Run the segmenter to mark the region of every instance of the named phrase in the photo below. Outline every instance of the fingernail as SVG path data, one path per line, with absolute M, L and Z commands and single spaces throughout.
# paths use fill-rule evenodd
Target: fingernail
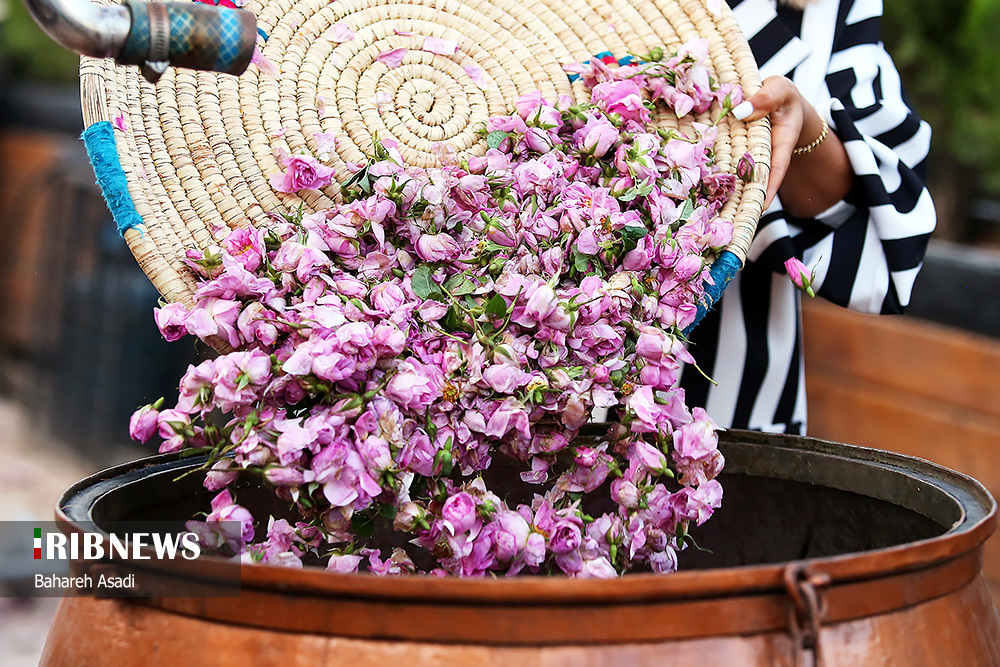
M 754 108 L 750 101 L 746 100 L 741 103 L 732 109 L 732 115 L 739 120 L 743 120 L 753 114 Z

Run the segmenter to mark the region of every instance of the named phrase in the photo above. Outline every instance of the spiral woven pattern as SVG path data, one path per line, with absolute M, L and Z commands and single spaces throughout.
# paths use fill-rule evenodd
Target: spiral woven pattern
M 559 95 L 590 99 L 582 83 L 571 83 L 562 67 L 606 51 L 620 57 L 662 46 L 669 50 L 700 36 L 709 41 L 709 67 L 716 80 L 741 84 L 749 94 L 759 88 L 759 75 L 748 45 L 724 2 L 714 15 L 703 0 L 253 0 L 244 6 L 258 16 L 258 25 L 269 37 L 261 50 L 278 72 L 269 75 L 254 64 L 240 77 L 170 68 L 154 88 L 133 68 L 102 60 L 82 59 L 81 78 L 85 122 L 116 121 L 115 140 L 133 202 L 144 224 L 125 233 L 126 240 L 149 278 L 168 301 L 191 302 L 195 282 L 181 261 L 186 248 L 202 249 L 217 242 L 232 229 L 250 224 L 266 225 L 277 215 L 302 209 L 307 213 L 334 205 L 350 164 L 367 159 L 376 140 L 395 139 L 409 165 L 434 166 L 444 154 L 482 155 L 488 147 L 478 130 L 489 116 L 509 114 L 517 97 L 538 89 L 552 102 Z M 731 249 L 743 260 L 761 211 L 769 161 L 769 129 L 765 121 L 747 125 L 728 117 L 720 123 L 716 160 L 730 172 L 743 154 L 750 151 L 758 165 L 753 183 L 741 184 L 722 213 L 737 225 Z M 279 170 L 281 152 L 310 154 L 336 168 L 337 178 L 326 190 L 286 194 L 273 190 L 268 177 Z M 716 107 L 697 120 L 712 122 L 720 111 Z M 674 115 L 664 113 L 660 123 L 677 125 Z M 323 134 L 337 138 L 332 149 Z

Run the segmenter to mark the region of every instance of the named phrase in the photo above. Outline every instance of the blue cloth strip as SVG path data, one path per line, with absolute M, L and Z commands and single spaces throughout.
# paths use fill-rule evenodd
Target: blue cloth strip
M 88 155 L 107 205 L 112 214 L 120 234 L 124 235 L 127 230 L 141 226 L 143 222 L 135 207 L 128 190 L 126 176 L 119 160 L 116 148 L 113 125 L 108 121 L 99 121 L 85 129 L 82 136 Z
M 726 250 L 721 253 L 714 263 L 710 271 L 714 285 L 705 283 L 705 297 L 698 306 L 696 318 L 682 333 L 687 337 L 690 333 L 719 300 L 728 284 L 742 267 L 742 263 L 736 255 L 730 251 Z

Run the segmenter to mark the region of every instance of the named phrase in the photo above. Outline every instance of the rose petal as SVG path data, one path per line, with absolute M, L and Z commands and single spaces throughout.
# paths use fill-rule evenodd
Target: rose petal
M 405 36 L 411 36 L 415 34 L 413 31 L 404 30 L 399 28 L 394 28 L 394 32 L 396 35 Z
M 339 141 L 335 133 L 314 133 L 313 137 L 316 143 L 318 153 L 332 153 L 337 148 Z
M 267 58 L 260 49 L 259 45 L 255 45 L 253 53 L 251 57 L 251 63 L 256 65 L 261 73 L 270 76 L 277 76 L 278 72 L 277 68 Z
M 487 81 L 484 71 L 475 66 L 470 65 L 463 68 L 466 73 L 480 90 L 485 90 L 487 86 Z
M 452 55 L 456 53 L 457 47 L 457 41 L 453 40 L 441 39 L 433 37 L 425 37 L 423 46 L 424 50 L 441 55 Z
M 407 48 L 397 48 L 392 50 L 380 53 L 376 59 L 391 68 L 396 68 L 400 66 L 408 50 Z
M 324 37 L 333 42 L 342 43 L 350 41 L 356 37 L 356 33 L 346 25 L 343 23 L 339 22 L 334 24 L 324 32 Z

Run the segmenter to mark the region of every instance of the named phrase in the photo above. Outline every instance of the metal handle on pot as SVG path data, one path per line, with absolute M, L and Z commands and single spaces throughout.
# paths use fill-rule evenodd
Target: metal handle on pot
M 140 65 L 147 80 L 155 83 L 168 65 L 240 75 L 250 63 L 257 36 L 255 16 L 249 11 L 205 4 L 172 2 L 143 2 L 131 0 L 120 6 L 99 7 L 86 0 L 24 0 L 29 13 L 48 36 L 61 45 L 82 55 L 101 58 L 111 57 L 121 64 Z

